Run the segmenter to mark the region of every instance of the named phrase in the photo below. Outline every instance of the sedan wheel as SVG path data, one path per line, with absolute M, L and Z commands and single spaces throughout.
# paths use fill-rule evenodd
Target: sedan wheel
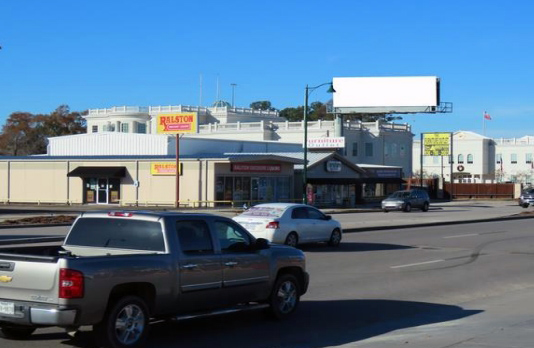
M 295 232 L 291 232 L 286 238 L 286 239 L 284 244 L 292 247 L 296 247 L 298 243 L 298 236 Z
M 339 229 L 335 229 L 332 233 L 328 242 L 328 245 L 331 246 L 336 247 L 340 244 L 342 237 L 341 231 Z

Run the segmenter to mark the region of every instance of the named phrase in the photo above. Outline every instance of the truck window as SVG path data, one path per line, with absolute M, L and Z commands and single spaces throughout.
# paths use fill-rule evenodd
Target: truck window
M 189 254 L 213 254 L 214 250 L 209 228 L 205 221 L 193 220 L 189 221 L 181 220 L 176 222 L 176 229 L 182 252 Z
M 157 222 L 131 219 L 95 218 L 80 218 L 73 227 L 64 245 L 95 247 L 138 250 L 159 251 L 165 251 L 165 246 L 161 224 Z
M 249 251 L 250 249 L 251 241 L 249 235 L 245 232 L 239 227 L 235 224 L 225 221 L 216 221 L 215 226 L 220 245 L 221 245 L 221 251 L 224 253 L 230 253 L 240 251 Z

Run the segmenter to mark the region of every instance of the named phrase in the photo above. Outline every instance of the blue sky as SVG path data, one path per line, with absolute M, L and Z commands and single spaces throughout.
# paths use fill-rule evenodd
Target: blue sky
M 486 135 L 493 137 L 517 137 L 534 134 L 530 121 L 534 113 L 533 91 L 529 83 L 534 80 L 533 57 L 534 25 L 531 20 L 534 4 L 530 1 L 385 1 L 234 1 L 188 1 L 158 0 L 144 1 L 0 0 L 0 125 L 13 112 L 49 113 L 61 104 L 68 104 L 72 110 L 128 105 L 198 105 L 200 101 L 200 78 L 202 74 L 202 105 L 209 105 L 216 99 L 218 79 L 221 99 L 232 101 L 231 83 L 235 83 L 235 104 L 244 107 L 257 100 L 270 100 L 277 109 L 303 105 L 305 84 L 313 86 L 344 76 L 439 76 L 441 80 L 441 100 L 454 103 L 453 114 L 421 114 L 405 116 L 404 121 L 412 124 L 417 139 L 420 132 L 467 130 L 482 133 L 484 109 L 493 119 L 486 122 Z M 310 97 L 310 101 L 328 101 L 327 87 L 316 90 Z

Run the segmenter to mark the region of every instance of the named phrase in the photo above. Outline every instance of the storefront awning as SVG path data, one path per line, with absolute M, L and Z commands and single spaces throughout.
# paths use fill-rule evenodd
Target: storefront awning
M 114 177 L 116 178 L 121 177 L 125 177 L 126 173 L 126 168 L 122 166 L 112 166 L 108 167 L 78 167 L 73 170 L 66 175 L 69 177 Z

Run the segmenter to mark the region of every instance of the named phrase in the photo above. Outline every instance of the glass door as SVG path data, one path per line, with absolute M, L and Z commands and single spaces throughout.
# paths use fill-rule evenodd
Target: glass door
M 99 178 L 98 180 L 97 201 L 98 204 L 108 204 L 108 179 L 106 178 Z

